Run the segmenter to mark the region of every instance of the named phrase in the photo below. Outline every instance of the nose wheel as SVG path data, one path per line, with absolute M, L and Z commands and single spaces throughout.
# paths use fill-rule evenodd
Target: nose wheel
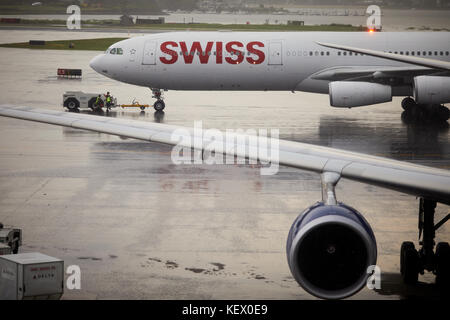
M 157 100 L 154 104 L 153 106 L 156 111 L 160 111 L 164 110 L 165 106 L 165 104 L 163 100 Z
M 165 103 L 164 103 L 162 94 L 161 89 L 157 89 L 151 88 L 152 92 L 152 98 L 153 98 L 157 99 L 153 106 L 155 110 L 156 111 L 160 111 L 164 110 L 165 106 Z
M 400 258 L 400 270 L 404 283 L 410 285 L 417 283 L 419 273 L 423 275 L 425 270 L 432 272 L 436 275 L 436 284 L 446 290 L 450 290 L 450 245 L 446 242 L 442 242 L 438 243 L 434 252 L 435 238 L 435 231 L 450 219 L 450 213 L 437 224 L 434 223 L 434 217 L 436 202 L 425 198 L 421 198 L 419 209 L 419 240 L 420 249 L 417 250 L 412 242 L 403 242 L 401 247 Z

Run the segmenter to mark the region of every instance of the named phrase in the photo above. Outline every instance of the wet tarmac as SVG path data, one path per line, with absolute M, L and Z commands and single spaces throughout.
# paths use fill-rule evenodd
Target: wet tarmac
M 37 251 L 64 259 L 66 265 L 80 265 L 82 274 L 82 290 L 65 291 L 63 299 L 313 299 L 291 277 L 285 256 L 285 243 L 291 223 L 301 211 L 321 198 L 319 175 L 282 166 L 276 176 L 261 176 L 259 169 L 249 165 L 173 165 L 170 159 L 171 147 L 84 131 L 10 119 L 0 118 L 0 222 L 23 228 L 24 242 L 21 252 Z M 203 127 L 223 129 L 278 128 L 281 138 L 350 150 L 449 169 L 450 165 L 449 125 L 409 125 L 401 120 L 400 98 L 382 105 L 344 110 L 330 108 L 327 96 L 303 93 L 271 92 L 184 92 L 170 91 L 165 93 L 167 106 L 164 114 L 134 110 L 114 110 L 108 116 L 188 126 L 193 126 L 195 120 L 203 120 Z M 88 67 L 88 62 L 97 52 L 40 51 L 0 48 L 1 73 L 0 88 L 2 103 L 61 110 L 62 93 L 67 90 L 93 92 L 110 91 L 122 103 L 129 103 L 133 98 L 151 104 L 150 90 L 119 83 L 101 76 Z M 343 179 L 337 187 L 338 199 L 360 210 L 373 227 L 378 243 L 378 263 L 382 272 L 382 288 L 376 291 L 364 289 L 352 299 L 401 299 L 411 297 L 435 298 L 439 296 L 432 274 L 421 275 L 419 286 L 412 288 L 403 286 L 399 274 L 399 253 L 401 242 L 407 240 L 417 241 L 417 222 L 418 200 L 411 196 Z M 83 68 L 83 80 L 57 79 L 57 67 Z M 448 224 L 437 231 L 437 241 L 450 241 Z M 441 218 L 449 212 L 447 206 L 438 205 L 436 217 Z

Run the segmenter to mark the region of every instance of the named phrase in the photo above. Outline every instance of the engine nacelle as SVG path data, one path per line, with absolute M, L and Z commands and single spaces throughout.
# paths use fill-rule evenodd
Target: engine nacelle
M 363 106 L 392 101 L 392 90 L 391 86 L 383 85 L 375 83 L 363 82 L 341 81 L 329 82 L 329 89 L 330 105 L 334 107 L 354 107 Z
M 413 92 L 416 103 L 421 104 L 441 104 L 450 102 L 450 77 L 428 76 L 418 76 L 414 78 L 414 88 Z
M 376 264 L 377 253 L 376 240 L 369 224 L 358 211 L 341 203 L 337 205 L 326 205 L 321 201 L 313 206 L 309 208 L 296 218 L 290 230 L 287 241 L 287 251 L 288 263 L 292 274 L 298 283 L 308 292 L 320 298 L 329 299 L 341 299 L 352 295 L 359 291 L 368 281 L 367 267 Z

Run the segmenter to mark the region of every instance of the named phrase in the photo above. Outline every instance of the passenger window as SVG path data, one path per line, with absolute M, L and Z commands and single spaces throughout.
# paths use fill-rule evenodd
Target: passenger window
M 310 50 L 309 55 L 312 56 L 313 54 L 312 50 L 311 52 Z
M 344 56 L 348 55 L 347 54 L 346 50 L 344 53 L 343 51 Z
M 330 52 L 326 52 L 326 55 L 329 56 L 330 54 Z
M 446 54 L 447 57 L 449 54 L 449 52 L 447 50 L 445 54 Z
M 443 54 L 442 50 L 440 53 L 441 57 Z
M 339 50 L 338 52 L 338 56 L 341 56 L 341 52 Z

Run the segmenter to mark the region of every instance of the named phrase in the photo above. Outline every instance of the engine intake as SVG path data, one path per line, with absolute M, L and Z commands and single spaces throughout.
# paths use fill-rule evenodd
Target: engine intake
M 328 205 L 320 202 L 306 210 L 296 218 L 290 230 L 287 242 L 287 251 L 288 263 L 292 274 L 298 283 L 308 292 L 320 298 L 331 299 L 341 299 L 357 293 L 366 283 L 368 277 L 367 268 L 376 264 L 377 251 L 375 237 L 368 223 L 358 211 L 341 203 L 337 205 Z
M 330 105 L 334 107 L 353 107 L 369 105 L 392 101 L 392 90 L 391 86 L 383 85 L 377 83 L 344 81 L 329 82 L 329 89 Z
M 441 104 L 450 102 L 450 77 L 428 76 L 418 76 L 414 78 L 414 98 L 417 104 Z

